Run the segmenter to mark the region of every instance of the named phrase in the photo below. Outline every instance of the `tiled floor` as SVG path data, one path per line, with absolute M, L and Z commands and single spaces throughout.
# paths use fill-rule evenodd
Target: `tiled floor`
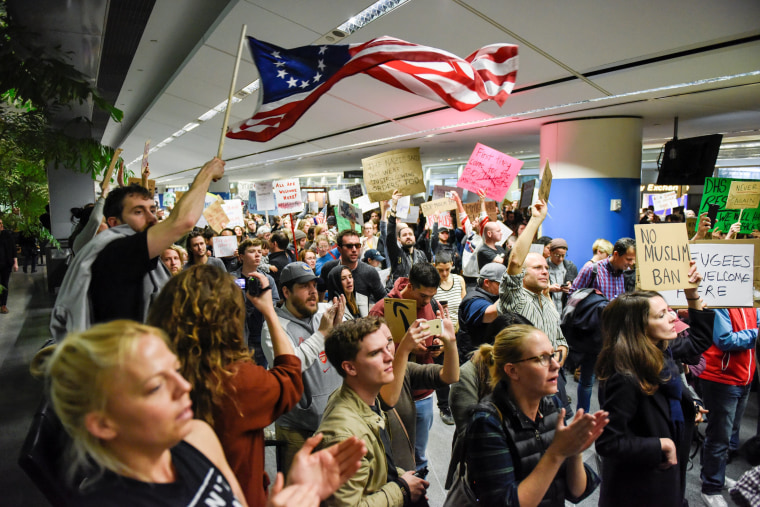
M 11 313 L 0 316 L 0 457 L 0 506 L 43 506 L 48 504 L 16 464 L 19 451 L 42 391 L 40 383 L 32 378 L 28 372 L 29 362 L 48 337 L 49 314 L 55 299 L 47 293 L 44 269 L 34 274 L 15 273 L 11 277 L 9 307 Z M 428 494 L 430 506 L 441 506 L 445 497 L 444 483 L 449 461 L 453 428 L 442 423 L 436 408 L 434 423 L 429 442 L 428 453 L 430 473 L 428 478 L 431 484 Z M 758 416 L 757 394 L 752 392 L 742 427 L 742 441 L 754 435 Z M 701 506 L 699 472 L 699 462 L 687 474 L 687 498 L 692 507 Z M 738 459 L 728 466 L 727 476 L 737 479 L 750 467 L 743 459 Z M 596 505 L 599 495 L 594 495 L 581 504 L 587 506 Z M 568 384 L 568 393 L 574 393 L 576 385 L 571 378 Z M 268 468 L 274 468 L 273 457 L 268 455 L 267 462 Z M 598 406 L 594 395 L 592 403 L 592 410 Z M 584 458 L 591 459 L 593 447 Z M 724 495 L 731 505 L 728 494 Z

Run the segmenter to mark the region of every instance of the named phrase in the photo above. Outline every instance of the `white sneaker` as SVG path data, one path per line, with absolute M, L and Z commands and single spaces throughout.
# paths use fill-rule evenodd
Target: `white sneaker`
M 728 507 L 727 503 L 721 494 L 708 495 L 701 493 L 702 500 L 706 506 L 711 507 Z
M 724 489 L 728 490 L 736 486 L 737 481 L 734 480 L 728 477 L 724 477 L 724 482 L 723 489 Z

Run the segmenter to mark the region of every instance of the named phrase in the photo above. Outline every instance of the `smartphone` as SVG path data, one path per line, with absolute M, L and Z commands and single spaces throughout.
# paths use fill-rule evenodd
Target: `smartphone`
M 433 344 L 435 345 L 430 345 L 426 347 L 428 351 L 437 351 L 441 349 L 442 348 L 442 344 Z
M 438 336 L 442 334 L 442 328 L 441 319 L 435 319 L 429 320 L 427 322 L 429 329 L 430 334 L 434 336 Z

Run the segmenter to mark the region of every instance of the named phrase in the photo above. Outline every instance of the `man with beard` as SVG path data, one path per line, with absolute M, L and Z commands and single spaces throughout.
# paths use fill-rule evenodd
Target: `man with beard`
M 174 276 L 182 271 L 183 265 L 181 258 L 179 247 L 172 245 L 164 250 L 160 257 L 162 262 L 169 271 L 172 276 Z
M 318 428 L 330 394 L 342 384 L 342 378 L 328 361 L 324 348 L 325 337 L 333 326 L 341 322 L 344 312 L 345 298 L 335 299 L 333 306 L 323 312 L 317 312 L 318 297 L 315 273 L 305 262 L 296 262 L 286 265 L 280 274 L 281 296 L 286 302 L 283 306 L 275 309 L 281 327 L 291 339 L 296 355 L 301 361 L 304 391 L 302 398 L 297 406 L 277 419 L 275 426 L 277 439 L 286 442 L 283 465 L 283 470 L 288 470 L 295 454 Z M 274 352 L 269 326 L 264 322 L 261 339 L 262 349 L 269 365 L 274 365 Z
M 224 174 L 224 161 L 216 157 L 202 167 L 189 189 L 177 203 L 170 217 L 159 223 L 155 215 L 156 207 L 152 193 L 137 184 L 112 190 L 106 199 L 104 213 L 109 229 L 98 234 L 76 256 L 66 273 L 51 316 L 51 330 L 54 340 L 62 339 L 67 332 L 88 329 L 92 324 L 119 319 L 129 319 L 144 323 L 150 303 L 170 277 L 169 272 L 159 260 L 160 254 L 177 240 L 189 232 L 198 221 L 203 210 L 205 194 L 211 181 L 220 179 Z
M 386 284 L 386 289 L 389 291 L 393 289 L 395 281 L 401 277 L 408 277 L 412 266 L 418 263 L 428 263 L 428 260 L 424 252 L 415 248 L 416 244 L 415 236 L 413 231 L 408 225 L 404 224 L 397 229 L 397 220 L 396 213 L 398 201 L 403 195 L 397 190 L 394 190 L 391 201 L 391 209 L 388 217 L 387 234 L 388 241 L 386 246 L 391 273 Z M 396 237 L 397 241 L 392 240 Z

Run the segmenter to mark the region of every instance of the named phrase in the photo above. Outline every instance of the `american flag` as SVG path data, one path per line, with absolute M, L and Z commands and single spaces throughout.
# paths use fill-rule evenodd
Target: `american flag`
M 316 100 L 342 78 L 359 73 L 364 73 L 398 88 L 437 101 L 441 101 L 460 111 L 469 110 L 485 100 L 493 100 L 502 106 L 514 87 L 518 64 L 518 46 L 509 44 L 495 44 L 483 47 L 464 59 L 442 50 L 383 36 L 361 44 L 313 46 L 304 46 L 289 50 L 249 37 L 249 43 L 262 83 L 256 114 L 227 133 L 227 137 L 265 142 L 293 126 Z
M 323 209 L 314 217 L 314 221 L 315 225 L 323 224 L 326 223 L 326 216 L 328 212 L 327 209 L 327 203 L 326 203 Z

